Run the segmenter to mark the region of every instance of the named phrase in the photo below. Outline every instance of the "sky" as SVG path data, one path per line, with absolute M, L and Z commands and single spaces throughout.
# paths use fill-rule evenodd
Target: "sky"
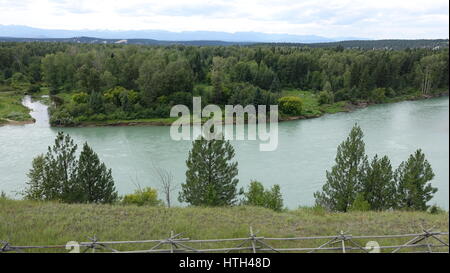
M 449 38 L 449 2 L 445 0 L 298 0 L 219 0 L 215 1 L 197 0 L 79 0 L 0 0 L 0 25 L 23 25 L 39 28 L 76 30 L 85 29 L 98 30 L 102 29 L 115 30 L 140 30 L 197 31 L 201 30 L 210 31 L 238 32 L 247 31 L 304 35 L 315 35 L 327 37 L 357 37 L 375 39 L 386 39 L 390 38 L 411 39 L 428 38 Z

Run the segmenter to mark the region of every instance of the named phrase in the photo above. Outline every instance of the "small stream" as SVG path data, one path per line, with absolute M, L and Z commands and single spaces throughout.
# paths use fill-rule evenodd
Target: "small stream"
M 27 108 L 31 109 L 30 115 L 35 119 L 35 123 L 32 125 L 39 127 L 50 127 L 49 122 L 48 106 L 37 100 L 33 100 L 31 96 L 27 95 L 23 98 L 22 103 Z M 42 96 L 45 97 L 47 96 Z

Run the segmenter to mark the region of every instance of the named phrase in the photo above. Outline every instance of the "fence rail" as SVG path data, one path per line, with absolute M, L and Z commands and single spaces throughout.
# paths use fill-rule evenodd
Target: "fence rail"
M 249 236 L 242 238 L 211 239 L 199 240 L 192 240 L 188 238 L 182 238 L 182 233 L 174 234 L 172 231 L 168 238 L 156 240 L 118 241 L 99 241 L 97 237 L 89 238 L 90 242 L 70 242 L 65 245 L 35 246 L 17 246 L 5 241 L 0 241 L 0 253 L 11 252 L 40 251 L 51 251 L 59 250 L 77 252 L 89 252 L 134 253 L 212 253 L 217 252 L 221 253 L 238 252 L 242 253 L 295 252 L 303 253 L 324 252 L 362 252 L 366 253 L 375 252 L 389 252 L 394 253 L 402 251 L 412 253 L 449 253 L 448 232 L 435 232 L 430 229 L 423 229 L 421 233 L 409 234 L 360 236 L 354 236 L 342 231 L 339 234 L 332 236 L 298 237 L 286 238 L 265 238 L 256 234 L 250 226 Z M 284 247 L 282 248 L 273 246 L 272 242 L 294 242 L 296 241 L 322 241 L 318 247 Z M 391 239 L 405 239 L 412 238 L 404 243 L 396 245 L 380 245 L 374 240 Z M 117 249 L 116 245 L 150 245 L 150 246 L 136 250 L 121 250 Z M 202 248 L 202 244 L 219 244 L 217 243 L 237 244 L 232 246 L 219 248 Z M 361 240 L 370 240 L 364 246 Z

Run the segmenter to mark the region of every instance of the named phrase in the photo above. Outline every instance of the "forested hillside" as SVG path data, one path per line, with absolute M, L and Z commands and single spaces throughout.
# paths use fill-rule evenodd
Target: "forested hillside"
M 56 106 L 51 109 L 53 125 L 70 125 L 87 120 L 165 118 L 169 116 L 170 106 L 177 104 L 191 105 L 193 95 L 202 95 L 203 103 L 255 105 L 277 104 L 282 95 L 281 90 L 290 89 L 306 90 L 316 94 L 323 105 L 341 101 L 356 101 L 361 100 L 378 103 L 390 98 L 414 93 L 429 94 L 435 91 L 448 90 L 448 78 L 449 58 L 448 49 L 365 50 L 355 49 L 348 50 L 341 47 L 329 48 L 309 48 L 286 46 L 219 46 L 201 47 L 176 45 L 172 46 L 109 45 L 53 43 L 0 43 L 0 84 L 8 85 L 18 90 L 26 90 L 31 93 L 46 90 L 55 97 Z M 302 114 L 285 112 L 289 115 Z
M 428 39 L 406 40 L 398 39 L 391 39 L 389 40 L 352 40 L 335 42 L 319 43 L 306 43 L 284 44 L 277 44 L 280 45 L 301 46 L 305 47 L 318 48 L 325 48 L 342 47 L 348 49 L 356 48 L 359 49 L 382 49 L 399 50 L 421 48 L 426 48 L 433 49 L 444 48 L 449 47 L 449 39 L 438 39 L 434 40 Z

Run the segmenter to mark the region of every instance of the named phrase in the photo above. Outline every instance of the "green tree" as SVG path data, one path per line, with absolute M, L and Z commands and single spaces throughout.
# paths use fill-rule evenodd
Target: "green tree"
M 381 103 L 385 102 L 386 98 L 386 89 L 384 88 L 375 88 L 377 89 L 373 89 L 370 94 L 370 101 L 374 102 L 375 103 Z
M 210 73 L 211 83 L 213 87 L 213 94 L 212 98 L 214 103 L 217 104 L 224 104 L 225 100 L 225 67 L 225 63 L 224 58 L 220 57 L 213 57 L 211 70 Z
M 394 173 L 389 159 L 386 155 L 380 159 L 376 155 L 371 162 L 364 177 L 362 184 L 362 191 L 361 189 L 362 196 L 369 204 L 372 210 L 386 210 L 394 207 L 396 189 L 394 179 Z
M 227 206 L 235 204 L 237 195 L 237 188 L 238 180 L 236 177 L 238 173 L 238 162 L 232 162 L 235 154 L 234 149 L 228 140 L 216 139 L 208 140 L 202 136 L 193 142 L 193 145 L 186 162 L 188 170 L 186 172 L 186 183 L 182 185 L 182 190 L 179 196 L 179 201 L 188 203 L 195 206 Z
M 69 136 L 60 131 L 56 137 L 54 146 L 48 148 L 48 152 L 44 155 L 40 155 L 33 160 L 32 167 L 28 174 L 29 179 L 24 194 L 25 198 L 33 200 L 55 200 L 67 203 L 112 203 L 117 199 L 117 195 L 111 173 L 111 170 L 107 170 L 105 165 L 99 161 L 98 157 L 86 143 L 77 161 L 76 154 L 77 146 Z
M 361 181 L 365 175 L 367 167 L 367 157 L 365 154 L 365 145 L 363 141 L 363 133 L 361 129 L 358 125 L 355 125 L 351 131 L 347 139 L 337 148 L 336 165 L 332 167 L 331 172 L 327 171 L 326 175 L 327 181 L 323 187 L 321 192 L 315 192 L 316 204 L 333 211 L 337 211 L 346 212 L 353 203 L 357 195 L 361 188 Z
M 25 191 L 25 197 L 29 199 L 38 200 L 59 200 L 65 202 L 71 202 L 79 198 L 79 189 L 76 183 L 76 175 L 77 167 L 76 152 L 77 146 L 70 137 L 62 132 L 59 132 L 52 147 L 48 147 L 46 155 L 40 155 L 33 160 L 33 164 L 28 176 L 29 178 L 28 187 Z
M 32 164 L 32 168 L 28 174 L 29 181 L 26 183 L 27 187 L 24 192 L 25 197 L 30 200 L 50 200 L 54 199 L 58 195 L 57 192 L 49 191 L 50 187 L 47 186 L 46 183 L 48 180 L 46 174 L 45 155 L 39 155 L 33 159 Z
M 424 153 L 420 149 L 413 153 L 406 162 L 402 162 L 395 174 L 395 178 L 397 186 L 397 203 L 399 208 L 403 208 L 426 211 L 428 208 L 427 202 L 431 200 L 433 196 L 437 191 L 437 188 L 432 187 L 430 182 L 434 177 L 435 175 L 429 163 L 425 158 Z
M 332 92 L 328 91 L 321 91 L 319 94 L 319 104 L 323 105 L 324 104 L 330 104 L 334 103 L 334 94 Z
M 79 158 L 77 172 L 77 183 L 82 193 L 82 199 L 78 201 L 89 203 L 112 203 L 116 201 L 118 196 L 115 190 L 114 181 L 112 175 L 111 169 L 107 169 L 104 163 L 101 163 L 98 156 L 87 143 L 85 143 Z

